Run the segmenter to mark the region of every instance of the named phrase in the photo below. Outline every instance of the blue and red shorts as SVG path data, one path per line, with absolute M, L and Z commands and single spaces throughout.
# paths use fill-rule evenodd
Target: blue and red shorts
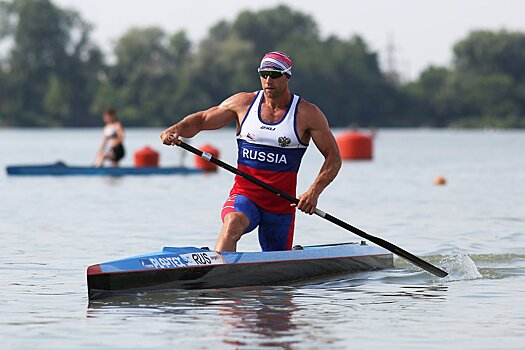
M 288 250 L 292 249 L 294 229 L 295 213 L 289 214 L 275 214 L 263 210 L 248 198 L 243 195 L 238 194 L 234 194 L 227 199 L 222 208 L 221 217 L 223 221 L 226 215 L 232 212 L 240 212 L 244 214 L 248 217 L 250 223 L 244 233 L 252 232 L 258 225 L 258 236 L 260 245 L 263 251 L 273 251 Z

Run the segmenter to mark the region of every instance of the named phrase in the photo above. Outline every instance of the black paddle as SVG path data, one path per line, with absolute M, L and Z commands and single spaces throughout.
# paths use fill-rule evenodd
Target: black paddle
M 387 241 L 369 234 L 321 210 L 316 208 L 315 214 L 355 234 L 372 242 L 409 261 L 415 265 L 439 277 L 446 277 L 448 273 L 429 263 L 423 260 L 403 249 Z M 184 142 L 179 140 L 176 144 L 180 147 L 205 159 L 221 167 L 254 183 L 295 204 L 299 203 L 298 199 L 274 187 L 269 185 L 250 175 L 245 173 L 230 165 L 214 157 L 210 154 L 199 150 Z M 168 134 L 167 141 L 174 142 L 174 136 Z

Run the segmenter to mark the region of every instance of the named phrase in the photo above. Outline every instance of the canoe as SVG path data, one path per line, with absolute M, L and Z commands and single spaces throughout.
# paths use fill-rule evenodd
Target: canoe
M 160 251 L 89 266 L 87 272 L 88 296 L 90 300 L 115 295 L 135 295 L 150 292 L 158 292 L 181 289 L 207 289 L 278 285 L 327 276 L 382 269 L 393 267 L 393 254 L 383 248 L 367 245 L 364 241 L 360 243 L 344 243 L 328 245 L 306 246 L 296 250 L 265 252 L 220 252 L 194 247 L 165 247 Z
M 54 164 L 40 165 L 22 165 L 6 166 L 7 174 L 13 176 L 125 176 L 132 175 L 136 176 L 153 175 L 184 175 L 202 173 L 201 169 L 181 167 L 104 167 L 82 166 L 69 166 L 62 162 L 52 163 Z

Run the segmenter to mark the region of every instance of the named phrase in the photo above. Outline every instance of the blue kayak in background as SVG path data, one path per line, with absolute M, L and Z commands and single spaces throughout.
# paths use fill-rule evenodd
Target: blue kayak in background
M 185 175 L 203 173 L 203 170 L 195 168 L 179 167 L 105 167 L 83 166 L 69 166 L 62 162 L 52 163 L 54 164 L 42 165 L 23 165 L 7 166 L 6 170 L 8 175 L 13 176 L 126 176 L 133 175 L 137 176 L 154 175 Z
M 115 295 L 135 295 L 150 292 L 159 292 L 180 289 L 208 289 L 279 285 L 304 280 L 328 276 L 389 268 L 393 268 L 393 254 L 381 247 L 369 246 L 364 241 L 360 243 L 345 243 L 329 245 L 308 246 L 286 251 L 260 252 L 220 252 L 192 247 L 166 247 L 160 251 L 89 266 L 87 272 L 88 295 L 90 300 Z

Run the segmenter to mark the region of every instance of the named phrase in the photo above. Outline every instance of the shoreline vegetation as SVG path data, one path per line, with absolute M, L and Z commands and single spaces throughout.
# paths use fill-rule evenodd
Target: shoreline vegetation
M 289 53 L 294 60 L 294 75 L 290 82 L 291 90 L 319 106 L 325 113 L 332 127 L 358 126 L 362 128 L 414 127 L 503 129 L 508 128 L 525 128 L 525 33 L 502 30 L 497 31 L 477 30 L 468 33 L 451 48 L 453 59 L 450 66 L 429 66 L 413 81 L 404 81 L 398 72 L 381 70 L 379 54 L 368 47 L 365 38 L 357 35 L 342 39 L 336 36 L 322 37 L 313 16 L 282 5 L 256 11 L 242 11 L 231 21 L 220 21 L 211 27 L 207 36 L 200 43 L 191 42 L 184 31 L 169 33 L 158 27 L 133 27 L 116 40 L 111 55 L 115 57 L 114 63 L 110 63 L 98 44 L 91 39 L 92 26 L 75 10 L 59 7 L 49 0 L 0 0 L 0 47 L 4 48 L 0 53 L 0 127 L 83 127 L 100 126 L 102 111 L 109 107 L 116 108 L 125 127 L 160 127 L 172 124 L 190 113 L 219 103 L 225 98 L 239 91 L 254 91 L 260 88 L 256 72 L 257 63 L 265 52 L 279 50 Z

